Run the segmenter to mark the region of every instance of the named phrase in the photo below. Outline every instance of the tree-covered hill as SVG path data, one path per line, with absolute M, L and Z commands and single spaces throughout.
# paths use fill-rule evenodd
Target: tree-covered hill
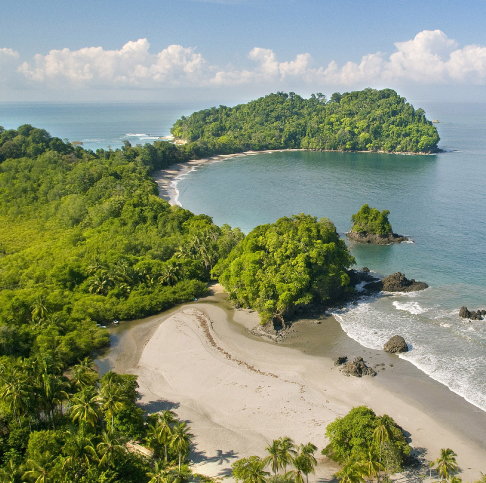
M 213 270 L 214 274 L 229 293 L 229 298 L 239 305 L 257 310 L 264 323 L 275 317 L 279 318 L 285 325 L 285 317 L 292 315 L 296 308 L 315 303 L 327 303 L 335 301 L 347 291 L 352 290 L 347 270 L 354 261 L 330 220 L 323 218 L 319 220 L 309 215 L 300 214 L 281 218 L 273 224 L 260 225 L 251 231 L 231 252 L 228 257 L 220 260 Z
M 253 150 L 301 148 L 315 150 L 330 150 L 432 153 L 438 151 L 439 136 L 435 127 L 426 118 L 423 109 L 416 109 L 392 89 L 377 90 L 369 89 L 341 94 L 335 92 L 328 101 L 322 94 L 313 95 L 307 100 L 294 93 L 279 92 L 232 108 L 222 106 L 196 112 L 188 117 L 183 117 L 174 124 L 171 133 L 177 138 L 202 146 L 210 152 L 230 153 Z

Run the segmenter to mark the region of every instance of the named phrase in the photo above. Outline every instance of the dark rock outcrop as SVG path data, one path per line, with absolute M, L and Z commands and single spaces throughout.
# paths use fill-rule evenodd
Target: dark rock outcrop
M 361 377 L 367 375 L 376 376 L 376 371 L 370 367 L 366 365 L 362 357 L 357 357 L 354 361 L 346 363 L 343 367 L 342 371 L 346 376 L 350 376 Z
M 483 316 L 486 315 L 486 310 L 482 310 L 480 309 L 476 311 L 470 311 L 466 308 L 468 307 L 462 306 L 459 312 L 459 316 L 463 318 L 466 318 L 472 320 L 483 320 Z
M 429 286 L 424 282 L 418 282 L 413 279 L 407 279 L 404 274 L 398 272 L 394 274 L 387 277 L 383 278 L 381 282 L 383 291 L 394 292 L 409 292 L 423 290 Z
M 375 244 L 382 245 L 386 245 L 394 243 L 401 243 L 410 240 L 406 237 L 402 236 L 395 233 L 390 233 L 386 235 L 381 235 L 366 233 L 360 233 L 351 231 L 345 234 L 350 240 L 361 243 Z
M 337 366 L 345 364 L 348 360 L 347 356 L 338 356 L 334 361 L 334 365 Z
M 384 348 L 385 351 L 391 353 L 397 353 L 406 352 L 408 351 L 408 347 L 403 337 L 398 335 L 394 335 L 396 336 L 391 337 L 389 341 L 385 343 Z

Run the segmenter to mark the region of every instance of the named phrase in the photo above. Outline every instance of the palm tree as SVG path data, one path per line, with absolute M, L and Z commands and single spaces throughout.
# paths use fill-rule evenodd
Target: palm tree
M 71 381 L 74 386 L 80 390 L 87 386 L 91 386 L 98 378 L 97 372 L 92 369 L 93 360 L 87 356 L 81 361 L 75 365 L 71 369 Z
M 23 479 L 33 480 L 36 483 L 47 483 L 49 480 L 49 474 L 51 463 L 48 452 L 40 454 L 39 460 L 33 459 L 28 459 L 26 463 L 27 463 L 27 468 L 29 468 L 23 475 Z
M 264 470 L 265 465 L 264 461 L 257 458 L 250 458 L 250 459 L 245 469 L 246 474 L 243 483 L 266 483 L 266 477 L 270 474 Z
M 441 478 L 441 482 L 442 480 L 447 479 L 451 476 L 458 470 L 458 466 L 455 458 L 457 455 L 454 451 L 449 448 L 445 449 L 442 448 L 440 451 L 440 455 L 438 459 L 430 463 L 431 468 L 434 464 L 438 465 L 434 468 Z
M 306 475 L 306 481 L 308 482 L 308 473 L 314 473 L 317 462 L 316 457 L 315 459 L 314 454 L 317 449 L 315 445 L 310 442 L 306 444 L 301 444 L 300 449 L 300 453 L 301 461 L 300 463 L 302 472 Z
M 37 297 L 31 307 L 32 308 L 31 315 L 31 319 L 34 324 L 41 324 L 45 319 L 49 312 L 46 306 L 45 297 L 41 295 Z
M 292 439 L 288 437 L 279 437 L 280 451 L 280 457 L 281 465 L 284 469 L 284 472 L 286 472 L 286 468 L 289 463 L 292 463 L 295 453 L 296 455 L 295 445 Z
M 63 470 L 71 469 L 75 470 L 78 477 L 84 473 L 90 467 L 92 459 L 98 459 L 92 439 L 81 430 L 76 431 L 75 428 L 70 428 L 66 433 L 66 441 L 62 449 L 63 454 L 66 458 L 63 466 Z
M 390 441 L 392 437 L 391 423 L 391 419 L 385 413 L 382 418 L 378 418 L 377 426 L 373 433 L 373 437 L 380 447 L 379 461 L 381 464 L 382 458 L 382 448 L 385 441 Z
M 310 473 L 309 469 L 308 460 L 305 455 L 301 453 L 296 456 L 293 459 L 294 470 L 286 474 L 287 475 L 292 474 L 295 483 L 304 483 L 303 478 L 303 474 L 306 474 L 306 471 Z
M 367 458 L 362 462 L 362 466 L 367 477 L 371 479 L 375 476 L 378 476 L 379 472 L 384 469 L 384 465 L 379 461 L 376 460 L 376 457 L 370 449 L 368 452 Z
M 188 432 L 188 428 L 186 422 L 182 422 L 175 425 L 173 429 L 171 440 L 171 446 L 174 450 L 178 452 L 179 456 L 179 472 L 181 469 L 181 462 L 182 454 L 187 454 L 191 444 L 192 434 Z
M 275 476 L 281 466 L 280 452 L 281 454 L 280 444 L 280 440 L 273 440 L 271 444 L 267 445 L 265 449 L 269 454 L 269 456 L 265 457 L 263 460 L 266 466 L 270 464 Z
M 99 461 L 99 466 L 114 466 L 114 462 L 118 456 L 122 455 L 126 452 L 126 448 L 116 436 L 111 433 L 108 433 L 104 431 L 101 436 L 102 440 L 96 447 L 98 454 L 101 457 Z
M 149 425 L 148 436 L 148 441 L 152 448 L 155 449 L 154 445 L 164 445 L 165 457 L 165 462 L 167 462 L 168 455 L 167 454 L 167 449 L 172 437 L 172 426 L 176 420 L 176 414 L 172 411 L 166 410 L 159 413 L 158 418 L 155 425 Z
M 0 397 L 8 403 L 14 414 L 14 419 L 16 419 L 21 427 L 21 415 L 27 412 L 29 395 L 29 379 L 26 374 L 15 367 L 10 368 L 10 371 L 8 368 L 1 372 L 1 384 Z
M 348 459 L 348 460 L 339 472 L 333 475 L 339 479 L 340 483 L 364 483 L 365 481 L 364 477 L 363 477 L 366 473 L 362 466 L 360 464 Z
M 99 397 L 94 389 L 88 387 L 77 393 L 71 398 L 71 417 L 74 423 L 77 419 L 81 425 L 89 424 L 94 428 L 99 416 Z
M 107 379 L 103 381 L 99 391 L 98 399 L 101 404 L 102 409 L 111 420 L 111 431 L 114 431 L 114 415 L 126 406 L 127 400 L 121 386 L 111 379 Z

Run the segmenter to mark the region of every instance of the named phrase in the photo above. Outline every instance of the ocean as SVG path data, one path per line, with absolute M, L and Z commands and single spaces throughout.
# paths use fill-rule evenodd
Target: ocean
M 486 251 L 486 191 L 482 185 L 486 177 L 486 103 L 474 103 L 413 101 L 414 106 L 424 108 L 429 119 L 437 119 L 443 153 L 430 156 L 419 156 L 355 153 L 287 152 L 240 157 L 202 166 L 181 177 L 178 182 L 179 202 L 192 212 L 209 214 L 217 224 L 227 223 L 248 232 L 257 225 L 302 212 L 331 219 L 343 238 L 351 226 L 351 216 L 365 203 L 382 210 L 390 209 L 390 220 L 395 232 L 408 236 L 414 243 L 387 246 L 349 245 L 356 260 L 356 268 L 367 266 L 380 277 L 400 271 L 408 277 L 427 282 L 431 286 L 427 290 L 409 294 L 387 294 L 362 300 L 334 313 L 346 333 L 365 347 L 379 350 L 393 334 L 403 335 L 412 350 L 400 356 L 486 412 L 486 321 L 467 321 L 458 317 L 459 308 L 464 305 L 471 309 L 486 308 L 486 271 L 484 266 Z M 83 147 L 94 150 L 120 147 L 126 138 L 133 144 L 150 142 L 168 135 L 173 122 L 181 116 L 213 105 L 209 103 L 165 104 L 88 104 L 4 103 L 0 106 L 0 125 L 10 129 L 26 123 L 48 130 L 52 135 L 83 143 Z

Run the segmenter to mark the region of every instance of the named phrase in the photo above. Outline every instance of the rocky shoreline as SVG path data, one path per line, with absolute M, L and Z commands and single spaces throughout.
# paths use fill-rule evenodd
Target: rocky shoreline
M 400 243 L 410 241 L 407 237 L 394 233 L 390 233 L 386 235 L 381 235 L 366 233 L 360 233 L 352 231 L 345 233 L 349 240 L 359 243 L 373 244 L 380 245 L 387 245 L 395 243 Z
M 294 330 L 293 323 L 298 320 L 304 320 L 314 324 L 322 324 L 328 316 L 328 311 L 338 307 L 342 309 L 348 302 L 356 303 L 360 298 L 377 294 L 381 292 L 411 292 L 427 289 L 429 284 L 412 279 L 407 279 L 404 274 L 399 272 L 381 279 L 371 274 L 369 268 L 365 267 L 361 270 L 349 270 L 348 274 L 351 280 L 351 284 L 357 288 L 356 292 L 346 297 L 343 297 L 337 305 L 330 307 L 326 305 L 312 304 L 298 309 L 294 315 L 288 319 L 284 320 L 281 316 L 277 316 L 266 324 L 257 326 L 248 330 L 252 335 L 266 339 L 275 343 L 280 343 L 291 337 Z M 392 350 L 388 352 L 404 352 L 403 344 L 401 350 Z

